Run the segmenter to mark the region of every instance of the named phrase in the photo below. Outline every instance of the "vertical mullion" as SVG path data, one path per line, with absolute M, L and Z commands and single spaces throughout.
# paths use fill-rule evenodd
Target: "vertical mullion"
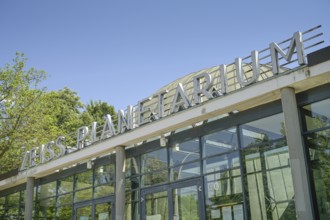
M 246 167 L 244 161 L 245 161 L 243 158 L 244 154 L 244 150 L 242 146 L 243 133 L 242 130 L 241 126 L 237 125 L 236 127 L 238 142 L 238 151 L 240 164 L 241 180 L 242 189 L 243 201 L 243 205 L 244 219 L 249 219 L 250 213 L 248 208 L 247 191 L 247 187 L 245 179 L 245 177 L 247 177 L 246 171 Z

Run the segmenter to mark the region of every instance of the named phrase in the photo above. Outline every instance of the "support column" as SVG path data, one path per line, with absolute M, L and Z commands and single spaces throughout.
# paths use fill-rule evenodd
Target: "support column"
M 293 88 L 282 88 L 281 91 L 281 97 L 282 105 L 285 121 L 286 136 L 288 145 L 290 159 L 290 163 L 293 181 L 294 190 L 295 196 L 295 203 L 297 218 L 301 220 L 309 220 L 313 219 L 311 195 L 310 190 L 308 179 L 308 169 L 307 164 L 301 132 L 300 120 L 299 119 L 298 110 L 296 101 L 295 92 Z
M 116 147 L 116 189 L 115 208 L 115 212 L 116 220 L 124 220 L 125 212 L 125 163 L 126 159 L 125 152 L 125 147 L 123 146 L 118 146 L 120 147 Z
M 33 177 L 29 177 L 28 176 L 26 185 L 25 200 L 25 207 L 24 220 L 30 220 L 32 219 L 33 207 L 34 188 L 34 182 L 35 178 Z

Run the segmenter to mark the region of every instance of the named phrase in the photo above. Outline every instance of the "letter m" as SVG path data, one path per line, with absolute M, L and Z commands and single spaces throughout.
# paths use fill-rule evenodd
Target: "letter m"
M 274 42 L 270 44 L 270 50 L 272 65 L 272 72 L 277 75 L 280 71 L 279 72 L 279 67 L 280 67 L 278 54 L 282 54 L 281 55 L 287 62 L 291 61 L 292 56 L 294 53 L 294 49 L 296 48 L 297 57 L 298 59 L 298 63 L 301 65 L 306 64 L 306 59 L 305 59 L 303 43 L 302 38 L 302 33 L 300 32 L 295 32 L 291 40 L 291 42 L 286 54 L 285 53 L 279 46 L 275 43 Z

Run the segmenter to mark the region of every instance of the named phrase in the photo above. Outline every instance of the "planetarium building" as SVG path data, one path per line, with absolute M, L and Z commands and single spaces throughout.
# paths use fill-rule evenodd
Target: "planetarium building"
M 330 47 L 324 44 L 320 26 L 306 31 L 290 34 L 288 39 L 278 43 L 270 43 L 266 49 L 252 52 L 246 58 L 237 58 L 230 64 L 224 64 L 189 74 L 163 87 L 150 96 L 123 110 L 118 111 L 117 115 L 106 115 L 103 124 L 93 124 L 78 128 L 75 135 L 63 135 L 47 143 L 42 143 L 23 154 L 21 166 L 17 172 L 0 177 L 0 219 L 10 219 L 141 220 L 244 220 L 330 219 Z

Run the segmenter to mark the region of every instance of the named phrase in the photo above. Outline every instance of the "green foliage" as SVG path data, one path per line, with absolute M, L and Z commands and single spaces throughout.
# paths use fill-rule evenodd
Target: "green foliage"
M 36 109 L 35 107 L 38 99 L 39 99 L 45 91 L 37 88 L 38 83 L 46 77 L 45 72 L 36 70 L 32 68 L 26 71 L 25 66 L 26 59 L 23 54 L 17 53 L 13 64 L 8 64 L 3 68 L 0 69 L 0 153 L 1 171 L 7 170 L 8 166 L 17 167 L 18 157 L 20 158 L 20 149 L 22 145 L 24 145 L 28 134 L 30 139 L 34 139 L 34 135 L 35 125 L 38 126 L 37 120 L 38 121 Z M 10 152 L 6 156 L 6 152 Z
M 90 101 L 90 103 L 86 105 L 85 111 L 83 114 L 83 120 L 86 125 L 91 123 L 95 121 L 95 123 L 96 121 L 99 125 L 104 123 L 104 117 L 106 114 L 110 114 L 111 115 L 113 120 L 117 119 L 116 118 L 116 114 L 115 110 L 113 106 L 109 105 L 105 102 L 103 102 L 99 100 L 100 101 Z
M 92 124 L 90 122 L 97 121 L 100 125 L 104 121 L 103 116 L 107 114 L 115 115 L 114 107 L 100 101 L 96 102 L 91 101 L 85 108 L 76 92 L 65 87 L 63 90 L 47 92 L 44 88 L 38 88 L 39 83 L 47 77 L 45 71 L 38 71 L 33 68 L 26 70 L 26 59 L 23 54 L 17 53 L 15 58 L 12 64 L 7 64 L 4 68 L 0 68 L 0 174 L 19 167 L 22 159 L 22 153 L 34 147 L 38 147 L 56 139 L 59 135 L 72 136 L 76 132 L 79 127 Z M 72 143 L 76 143 L 73 139 Z

